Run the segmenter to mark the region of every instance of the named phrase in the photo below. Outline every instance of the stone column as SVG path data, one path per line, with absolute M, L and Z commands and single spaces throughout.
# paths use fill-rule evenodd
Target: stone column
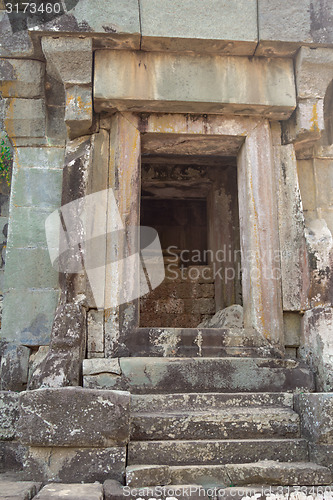
M 108 238 L 107 253 L 107 262 L 112 264 L 116 257 L 118 266 L 107 266 L 106 276 L 105 301 L 107 309 L 105 315 L 105 347 L 106 357 L 122 356 L 126 354 L 125 336 L 127 331 L 137 327 L 139 323 L 139 314 L 138 299 L 126 304 L 109 307 L 107 306 L 121 301 L 125 291 L 136 285 L 135 280 L 139 278 L 132 267 L 136 264 L 123 261 L 128 255 L 135 255 L 138 251 L 138 235 L 130 229 L 140 225 L 140 134 L 130 114 L 116 113 L 111 120 L 110 153 L 109 180 L 109 188 L 113 190 L 124 231 L 113 232 L 112 238 Z M 115 216 L 110 210 L 107 226 L 109 231 Z
M 254 328 L 267 339 L 282 353 L 284 352 L 282 303 L 281 294 L 281 269 L 280 264 L 276 188 L 271 133 L 268 121 L 262 121 L 247 137 L 238 156 L 238 180 L 241 244 L 242 266 L 243 271 L 242 280 L 244 315 L 244 328 Z

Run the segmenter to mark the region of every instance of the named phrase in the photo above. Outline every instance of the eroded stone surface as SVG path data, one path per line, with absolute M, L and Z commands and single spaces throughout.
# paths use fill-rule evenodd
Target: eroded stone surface
M 221 392 L 261 392 L 288 391 L 304 388 L 311 392 L 314 388 L 313 376 L 303 362 L 294 360 L 235 358 L 176 358 L 146 357 L 134 358 L 120 358 L 120 365 L 122 372 L 122 376 L 110 377 L 104 373 L 105 380 L 96 378 L 94 388 L 103 388 L 114 389 L 128 390 L 133 394 L 183 392 L 211 392 L 217 390 Z
M 289 439 L 291 440 L 279 439 L 248 439 L 244 440 L 204 440 L 176 441 L 174 440 L 130 442 L 128 448 L 128 465 L 143 464 L 196 465 L 201 464 L 207 464 L 207 460 L 212 464 L 256 462 L 263 459 L 270 460 L 295 462 L 300 460 L 304 461 L 308 461 L 308 445 L 306 439 Z
M 27 454 L 27 447 L 21 444 L 17 441 L 0 441 L 0 472 L 9 473 L 20 471 L 22 470 L 24 461 Z
M 42 485 L 41 483 L 20 481 L 16 482 L 12 481 L 0 481 L 0 485 L 1 497 L 4 500 L 26 500 L 34 498 L 37 493 L 41 489 Z
M 24 346 L 12 343 L 8 343 L 3 350 L 1 360 L 1 390 L 6 391 L 23 391 L 26 387 L 28 376 L 28 366 L 30 353 L 30 349 Z
M 82 500 L 83 498 L 86 500 L 103 500 L 103 489 L 102 485 L 98 484 L 74 484 L 70 485 L 66 484 L 51 484 L 44 486 L 37 496 L 36 495 L 36 500 L 46 500 L 55 499 L 60 500 L 64 499 L 69 500 Z
M 242 306 L 238 305 L 234 305 L 217 312 L 212 318 L 202 322 L 198 326 L 198 328 L 223 328 L 238 329 L 243 328 L 243 310 Z
M 151 486 L 169 484 L 171 480 L 169 472 L 169 467 L 164 465 L 152 465 L 148 466 L 144 465 L 142 466 L 128 466 L 126 469 L 126 485 L 131 487 L 135 487 L 147 485 Z
M 180 440 L 191 439 L 236 439 L 260 437 L 276 437 L 295 438 L 299 436 L 299 416 L 290 409 L 275 408 L 271 409 L 261 408 L 259 412 L 257 408 L 223 409 L 212 411 L 180 411 L 150 412 L 148 407 L 145 412 L 132 414 L 132 421 L 131 440 L 149 440 L 176 439 Z
M 121 375 L 121 370 L 118 358 L 105 358 L 103 359 L 85 359 L 83 362 L 83 374 L 84 376 L 100 374 L 101 373 L 111 373 L 117 375 Z
M 332 267 L 333 257 L 333 236 L 327 225 L 325 219 L 318 219 L 316 218 L 307 225 L 305 233 L 307 246 L 309 254 L 310 274 L 310 288 L 309 293 L 311 298 L 310 303 L 311 307 L 319 306 L 324 304 L 328 305 L 333 305 L 332 301 L 333 293 Z
M 95 88 L 94 93 L 95 109 L 99 111 L 116 107 L 122 110 L 141 111 L 165 111 L 166 104 L 171 112 L 194 113 L 202 113 L 236 112 L 246 114 L 257 114 L 284 119 L 288 117 L 296 106 L 292 66 L 288 60 L 277 59 L 265 60 L 227 57 L 199 55 L 144 52 L 139 55 L 135 52 L 115 51 L 98 51 L 95 57 Z M 132 79 L 123 79 L 123 74 L 132 74 Z M 260 85 L 253 87 L 252 81 L 261 81 Z M 224 86 L 219 85 L 220 80 L 225 82 Z M 251 97 L 247 93 L 251 87 Z M 274 81 L 278 74 L 278 83 Z
M 22 443 L 34 446 L 45 446 L 108 447 L 112 445 L 126 443 L 129 439 L 129 393 L 110 391 L 96 391 L 78 388 L 63 388 L 61 389 L 42 389 L 23 393 L 20 397 L 20 419 L 18 423 L 18 434 Z
M 332 354 L 333 336 L 333 308 L 318 306 L 304 313 L 302 325 L 300 352 L 301 356 L 307 361 L 316 375 L 317 390 L 322 391 L 333 391 L 333 385 Z
M 44 482 L 52 481 L 68 483 L 104 481 L 108 478 L 123 481 L 126 463 L 126 447 L 120 447 L 102 448 L 75 448 L 69 447 L 65 448 L 35 447 L 30 448 L 24 463 L 24 470 L 26 475 L 33 477 Z
M 44 76 L 45 64 L 42 62 L 34 60 L 12 59 L 2 59 L 0 62 L 0 92 L 3 98 L 4 97 L 38 98 L 43 96 L 44 92 Z
M 303 435 L 311 441 L 318 444 L 333 445 L 333 393 L 324 393 L 320 394 L 301 394 L 296 396 L 296 406 L 297 410 L 300 414 L 302 430 Z
M 0 391 L 0 439 L 14 439 L 16 432 L 16 423 L 18 419 L 19 415 L 19 407 L 18 402 L 19 394 L 14 392 Z

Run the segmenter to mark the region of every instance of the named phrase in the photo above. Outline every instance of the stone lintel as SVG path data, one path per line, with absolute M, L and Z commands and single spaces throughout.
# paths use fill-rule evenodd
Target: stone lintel
M 246 115 L 259 115 L 278 120 L 287 120 L 296 106 L 294 75 L 292 59 L 249 59 L 245 57 L 231 57 L 185 54 L 103 50 L 95 53 L 95 111 L 118 109 L 122 111 L 147 112 L 166 111 L 177 113 L 217 113 L 226 114 L 234 113 Z

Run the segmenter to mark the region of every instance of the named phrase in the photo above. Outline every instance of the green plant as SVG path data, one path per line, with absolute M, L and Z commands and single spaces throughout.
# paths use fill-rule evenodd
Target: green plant
M 7 136 L 6 138 L 2 138 L 0 144 L 0 179 L 2 178 L 6 180 L 7 185 L 9 186 L 11 181 L 11 163 L 12 155 L 11 150 Z

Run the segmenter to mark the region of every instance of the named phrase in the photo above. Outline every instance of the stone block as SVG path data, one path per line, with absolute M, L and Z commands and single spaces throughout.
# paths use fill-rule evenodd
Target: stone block
M 333 340 L 333 307 L 323 307 L 319 306 L 305 312 L 303 317 L 301 337 L 300 356 L 306 360 L 316 375 L 316 386 L 318 391 L 323 391 L 328 392 L 333 390 L 333 362 L 332 358 Z
M 38 349 L 35 353 L 31 354 L 29 361 L 28 382 L 28 389 L 32 378 L 37 376 L 37 373 L 41 371 L 41 367 L 49 351 L 49 346 L 42 346 L 38 348 Z
M 0 439 L 5 440 L 15 439 L 16 429 L 16 423 L 18 419 L 19 415 L 19 409 L 18 400 L 19 394 L 17 393 L 5 391 L 0 391 Z
M 65 146 L 66 141 L 67 137 L 67 128 L 65 122 L 65 107 L 57 106 L 51 106 L 47 105 L 46 110 L 46 119 L 47 123 L 46 128 L 46 136 L 47 134 L 49 144 L 60 146 Z
M 29 385 L 29 389 L 37 389 L 41 387 L 48 387 L 55 388 L 80 385 L 82 368 L 82 361 L 84 358 L 86 346 L 86 312 L 82 305 L 83 297 L 78 295 L 76 284 L 77 275 L 74 274 L 67 276 L 67 285 L 77 299 L 67 302 L 62 292 L 61 298 L 54 314 L 51 336 L 50 349 L 40 367 L 32 376 Z
M 44 24 L 40 24 L 31 28 L 35 31 L 52 32 L 57 35 L 61 32 L 75 34 L 80 37 L 85 33 L 97 33 L 102 35 L 102 37 L 95 37 L 99 47 L 111 47 L 140 49 L 140 31 L 139 8 L 137 0 L 96 0 L 92 10 L 90 0 L 80 0 L 74 3 L 66 0 L 67 9 L 67 13 Z
M 284 330 L 285 346 L 292 347 L 299 347 L 300 343 L 301 329 L 301 322 L 302 316 L 297 312 L 284 312 L 283 314 Z
M 41 448 L 30 448 L 24 464 L 24 471 L 28 477 L 40 478 L 39 480 L 46 482 L 51 481 L 68 483 L 85 482 L 105 481 L 107 479 L 114 479 L 122 482 L 125 470 L 126 462 L 126 446 L 121 447 L 101 448 L 49 448 L 45 447 Z
M 333 160 L 321 159 L 316 158 L 314 161 L 314 167 L 315 175 L 316 197 L 317 207 L 324 208 L 333 207 Z
M 0 485 L 1 497 L 4 500 L 26 500 L 34 498 L 37 493 L 41 489 L 42 485 L 41 483 L 24 481 L 0 481 Z
M 297 163 L 298 177 L 301 194 L 303 209 L 307 211 L 315 210 L 317 208 L 316 201 L 316 185 L 314 175 L 314 165 L 313 160 L 298 160 Z
M 92 91 L 91 87 L 86 87 L 78 85 L 71 85 L 66 87 L 66 102 L 65 121 L 67 126 L 70 139 L 73 139 L 77 137 L 82 136 L 88 133 L 90 128 L 92 125 L 93 116 L 92 97 Z
M 50 169 L 62 169 L 64 165 L 64 148 L 50 147 L 26 147 L 22 148 L 15 148 L 15 162 L 17 166 L 21 168 L 28 167 L 32 167 Z
M 3 99 L 4 112 L 4 125 L 10 138 L 20 138 L 25 137 L 30 138 L 43 138 L 45 135 L 45 107 L 44 100 L 40 99 L 7 98 Z
M 97 391 L 73 387 L 57 389 L 42 389 L 22 394 L 20 398 L 20 417 L 17 428 L 21 442 L 33 446 L 107 447 L 127 443 L 129 439 L 129 403 L 130 397 L 129 393 L 113 391 Z M 57 412 L 53 411 L 56 406 Z
M 295 396 L 295 407 L 301 418 L 301 426 L 302 434 L 310 441 L 318 444 L 333 445 L 333 393 L 316 393 L 314 394 L 300 394 Z
M 171 0 L 167 3 L 162 0 L 140 0 L 140 7 L 142 34 L 142 50 L 168 51 L 181 51 L 216 52 L 230 55 L 247 56 L 253 55 L 256 47 L 258 33 L 257 26 L 257 6 L 254 0 L 229 1 L 211 0 L 185 0 L 180 3 L 175 0 Z
M 17 291 L 29 289 L 58 288 L 58 271 L 52 267 L 48 249 L 44 248 L 14 248 L 12 247 L 7 249 L 6 256 L 5 291 L 16 289 Z
M 259 114 L 284 120 L 290 116 L 296 105 L 293 68 L 291 60 L 275 59 L 266 60 L 254 57 L 250 62 L 248 58 L 185 54 L 146 52 L 114 51 L 96 51 L 95 60 L 94 105 L 97 112 L 113 108 L 135 111 L 164 111 L 166 106 L 174 113 L 222 113 L 233 112 L 249 114 Z M 131 79 L 127 79 L 127 74 L 131 74 Z M 253 86 L 255 80 L 258 85 Z
M 282 462 L 289 462 L 308 461 L 308 447 L 306 439 L 287 440 L 265 439 L 225 440 L 201 440 L 179 441 L 172 439 L 173 440 L 153 441 L 130 441 L 128 448 L 128 465 L 144 464 L 194 465 L 207 464 L 207 456 L 211 465 L 245 463 L 253 463 L 263 459 L 272 460 Z
M 0 441 L 0 473 L 13 472 L 21 471 L 23 467 L 23 463 L 28 451 L 26 447 L 21 444 L 17 441 Z
M 249 409 L 255 407 L 278 407 L 293 408 L 293 393 L 244 393 L 234 394 L 220 393 L 208 394 L 202 393 L 200 394 L 159 394 L 131 395 L 131 411 L 138 413 L 149 411 L 158 413 L 175 412 L 184 412 L 188 411 L 193 412 L 207 411 L 208 408 L 215 412 L 243 408 Z
M 86 84 L 89 85 L 92 81 L 92 38 L 76 38 L 72 37 L 54 38 L 50 36 L 42 37 L 42 48 L 47 61 L 48 74 L 68 85 Z M 87 12 L 91 12 L 91 7 L 87 7 Z
M 171 480 L 169 471 L 169 467 L 165 465 L 144 465 L 140 466 L 130 466 L 126 467 L 126 484 L 132 488 L 144 486 L 155 486 L 161 485 L 170 484 Z
M 57 484 L 56 483 L 45 485 L 35 498 L 35 500 L 49 500 L 53 499 L 58 500 L 103 500 L 103 486 L 100 484 L 74 484 L 70 485 L 66 484 Z
M 56 307 L 59 299 L 59 294 L 58 290 L 11 290 L 6 293 L 4 300 L 4 309 L 2 321 L 2 333 L 3 337 L 9 340 L 20 342 L 23 344 L 33 346 L 48 345 L 50 341 L 50 335 Z
M 296 464 L 290 463 L 282 463 L 271 461 L 260 461 L 255 464 L 230 464 L 226 465 L 228 478 L 231 484 L 238 485 L 258 484 L 271 485 L 299 485 L 308 484 L 315 485 L 330 484 L 332 480 L 330 470 L 321 466 L 310 463 L 304 463 L 300 462 Z
M 283 309 L 289 311 L 305 309 L 307 304 L 307 297 L 308 271 L 306 263 L 307 254 L 304 230 L 304 220 L 301 196 L 298 181 L 296 156 L 293 145 L 274 146 L 274 155 L 278 193 L 278 214 L 280 255 L 282 279 L 282 293 Z M 274 272 L 276 272 L 277 265 L 276 262 Z
M 89 359 L 91 360 L 85 359 L 83 362 L 83 376 L 92 375 L 96 375 L 102 373 L 111 373 L 117 375 L 121 375 L 121 371 L 118 358 L 105 358 L 101 359 Z
M 326 445 L 326 444 L 309 443 L 309 448 L 310 460 L 315 463 L 322 465 L 329 468 L 333 472 L 333 445 L 331 444 Z
M 300 150 L 303 148 L 308 148 L 315 144 L 321 137 L 321 133 L 325 130 L 324 115 L 324 99 L 308 99 L 299 101 L 296 111 L 292 118 L 283 124 L 285 143 L 293 142 L 296 150 Z
M 269 359 L 269 364 L 266 359 L 241 358 L 193 358 L 134 357 L 119 359 L 122 373 L 121 377 L 106 373 L 89 377 L 94 378 L 95 388 L 102 387 L 127 390 L 134 394 L 151 393 L 165 393 L 170 392 L 170 380 L 173 380 L 172 392 L 186 393 L 199 392 L 275 392 L 305 388 L 303 389 L 310 391 L 314 389 L 314 383 L 313 376 L 304 363 L 298 360 Z
M 104 311 L 99 311 L 89 310 L 87 317 L 87 342 L 88 352 L 104 352 Z
M 0 57 L 18 58 L 37 59 L 42 59 L 42 54 L 37 41 L 30 38 L 27 30 L 26 29 L 26 15 L 22 13 L 14 13 L 15 18 L 11 17 L 11 21 L 8 16 L 4 11 L 0 10 L 0 41 L 1 39 L 0 48 Z M 14 31 L 12 29 L 10 21 L 14 22 L 18 28 L 22 25 L 22 29 Z
M 27 248 L 40 247 L 47 248 L 47 243 L 45 229 L 45 221 L 53 209 L 43 210 L 37 207 L 18 207 L 13 205 L 11 209 L 11 228 L 10 239 L 7 243 L 7 249 L 14 248 Z
M 275 437 L 284 438 L 299 438 L 299 416 L 289 409 L 281 408 L 262 408 L 258 412 L 258 408 L 242 409 L 233 409 L 216 412 L 209 410 L 199 412 L 187 411 L 173 413 L 167 410 L 162 413 L 151 412 L 148 407 L 143 413 L 132 413 L 131 440 L 136 441 L 165 440 L 194 440 L 215 439 L 219 440 L 226 439 L 253 439 L 261 437 L 271 438 Z
M 328 306 L 333 305 L 332 281 L 333 267 L 332 269 L 333 255 L 333 236 L 324 218 L 317 218 L 307 222 L 305 233 L 308 253 L 308 257 L 310 276 L 309 298 L 311 307 L 322 306 Z M 316 217 L 320 216 L 318 209 Z
M 57 169 L 25 168 L 21 168 L 17 165 L 14 165 L 12 181 L 12 196 L 11 203 L 16 206 L 21 207 L 38 207 L 41 209 L 57 208 L 61 205 L 62 182 L 62 171 Z
M 333 50 L 329 48 L 318 48 L 315 50 L 309 47 L 301 47 L 297 55 L 295 67 L 296 73 L 296 77 L 297 95 L 299 99 L 307 99 L 309 98 L 324 99 L 326 94 L 327 88 L 332 80 L 333 64 Z M 332 9 L 332 21 L 333 19 L 333 7 Z M 332 37 L 332 44 L 333 42 L 333 35 Z
M 35 60 L 11 59 L 0 60 L 0 91 L 3 97 L 37 98 L 43 96 L 44 92 L 44 77 L 45 63 Z
M 24 346 L 12 343 L 8 343 L 3 351 L 1 359 L 1 391 L 23 391 L 26 387 L 28 375 L 28 366 L 30 351 L 30 349 Z M 3 328 L 5 322 L 2 322 L 2 328 Z M 14 312 L 17 316 L 17 311 Z
M 304 0 L 301 9 L 298 0 L 293 0 L 286 2 L 283 0 L 259 0 L 258 5 L 259 37 L 259 45 L 256 55 L 275 56 L 289 56 L 294 54 L 301 45 L 324 46 L 333 42 L 333 36 L 330 28 L 332 21 L 333 12 L 331 4 L 325 0 L 320 0 L 313 2 L 310 0 Z M 284 30 L 279 29 L 282 25 Z

